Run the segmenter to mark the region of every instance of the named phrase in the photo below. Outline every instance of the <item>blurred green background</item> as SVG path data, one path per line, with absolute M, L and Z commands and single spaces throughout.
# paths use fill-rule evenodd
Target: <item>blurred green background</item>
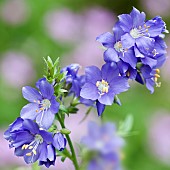
M 7 0 L 1 0 L 0 3 L 0 92 L 0 127 L 2 132 L 19 114 L 20 110 L 27 102 L 22 98 L 21 89 L 23 85 L 34 85 L 37 79 L 43 76 L 44 66 L 43 57 L 49 56 L 54 59 L 60 57 L 62 66 L 75 62 L 80 63 L 83 67 L 94 64 L 101 67 L 103 51 L 99 48 L 99 44 L 95 41 L 95 37 L 104 32 L 111 31 L 114 24 L 117 19 L 117 15 L 131 12 L 133 5 L 140 10 L 146 12 L 148 19 L 157 15 L 161 15 L 167 24 L 167 30 L 170 26 L 170 0 L 95 0 L 91 1 L 83 0 Z M 125 170 L 170 170 L 170 129 L 170 100 L 169 90 L 170 82 L 170 75 L 169 58 L 167 62 L 161 72 L 161 80 L 162 84 L 161 88 L 156 88 L 154 94 L 150 95 L 150 93 L 144 86 L 134 83 L 129 91 L 120 95 L 122 107 L 114 105 L 107 108 L 104 114 L 104 120 L 116 122 L 125 118 L 128 113 L 134 115 L 134 125 L 133 130 L 138 131 L 138 135 L 127 138 L 127 143 L 124 154 L 124 164 Z M 9 169 L 14 166 L 18 166 L 18 162 L 10 160 L 7 149 L 7 143 L 3 143 L 1 134 L 0 143 L 0 169 Z M 170 44 L 170 38 L 167 34 L 166 39 L 167 45 Z M 10 166 L 6 165 L 9 160 Z M 1 154 L 6 152 L 5 156 Z

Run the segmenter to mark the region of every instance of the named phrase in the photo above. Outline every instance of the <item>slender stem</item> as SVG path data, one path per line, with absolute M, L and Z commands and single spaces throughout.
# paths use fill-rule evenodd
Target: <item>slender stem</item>
M 32 164 L 32 170 L 41 170 L 41 168 L 38 164 L 38 162 L 34 162 L 36 163 Z
M 79 170 L 79 167 L 75 152 L 72 142 L 69 135 L 68 134 L 64 135 L 66 136 L 68 142 L 72 155 L 72 159 L 71 159 L 73 163 L 74 164 L 75 170 Z M 60 122 L 61 127 L 64 128 L 65 128 L 65 126 L 60 117 L 59 114 L 56 114 L 59 122 Z

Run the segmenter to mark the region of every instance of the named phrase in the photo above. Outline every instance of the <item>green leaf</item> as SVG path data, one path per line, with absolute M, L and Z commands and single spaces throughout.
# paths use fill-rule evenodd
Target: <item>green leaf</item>
M 119 135 L 123 137 L 125 137 L 137 134 L 137 132 L 131 132 L 133 125 L 134 120 L 132 115 L 128 115 L 125 119 L 124 121 L 119 123 L 118 134 Z
M 60 105 L 59 110 L 60 110 L 66 113 L 69 113 L 68 109 L 63 105 Z
M 68 109 L 68 113 L 72 114 L 77 113 L 79 109 L 73 106 L 70 106 Z

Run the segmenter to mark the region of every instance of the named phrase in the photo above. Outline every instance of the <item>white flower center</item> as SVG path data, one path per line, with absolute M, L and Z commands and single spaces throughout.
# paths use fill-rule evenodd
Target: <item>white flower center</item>
M 47 109 L 49 109 L 51 105 L 51 103 L 48 99 L 44 99 L 42 102 L 42 108 L 44 108 L 44 110 Z
M 139 30 L 136 28 L 135 28 L 130 31 L 130 35 L 135 39 L 140 37 L 144 35 L 142 34 L 141 34 Z
M 123 52 L 123 49 L 121 41 L 119 41 L 115 43 L 114 46 L 115 50 L 118 52 Z
M 98 89 L 101 95 L 106 94 L 104 93 L 108 93 L 109 89 L 109 85 L 107 81 L 103 80 L 102 81 L 98 81 L 96 82 L 96 86 Z

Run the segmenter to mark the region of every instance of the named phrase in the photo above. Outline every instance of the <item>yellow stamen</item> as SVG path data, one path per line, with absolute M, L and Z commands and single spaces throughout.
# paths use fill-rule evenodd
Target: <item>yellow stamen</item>
M 99 86 L 100 82 L 98 80 L 96 83 L 97 88 Z
M 160 73 L 160 69 L 157 69 L 155 70 L 158 75 Z
M 157 83 L 158 79 L 157 77 L 153 78 L 155 79 L 155 83 L 156 81 Z
M 32 155 L 31 151 L 30 153 L 27 153 L 26 156 L 31 156 Z
M 24 148 L 25 149 L 27 149 L 29 145 L 26 145 L 25 143 Z
M 22 150 L 26 149 L 25 148 L 25 143 L 22 147 Z
M 35 111 L 38 112 L 38 109 Z
M 33 147 L 34 146 L 30 146 L 29 149 L 32 149 Z
M 44 110 L 44 108 L 40 108 L 40 110 Z
M 128 78 L 130 76 L 130 72 L 128 70 L 127 74 Z
M 160 75 L 159 74 L 155 74 L 155 77 L 160 78 Z

